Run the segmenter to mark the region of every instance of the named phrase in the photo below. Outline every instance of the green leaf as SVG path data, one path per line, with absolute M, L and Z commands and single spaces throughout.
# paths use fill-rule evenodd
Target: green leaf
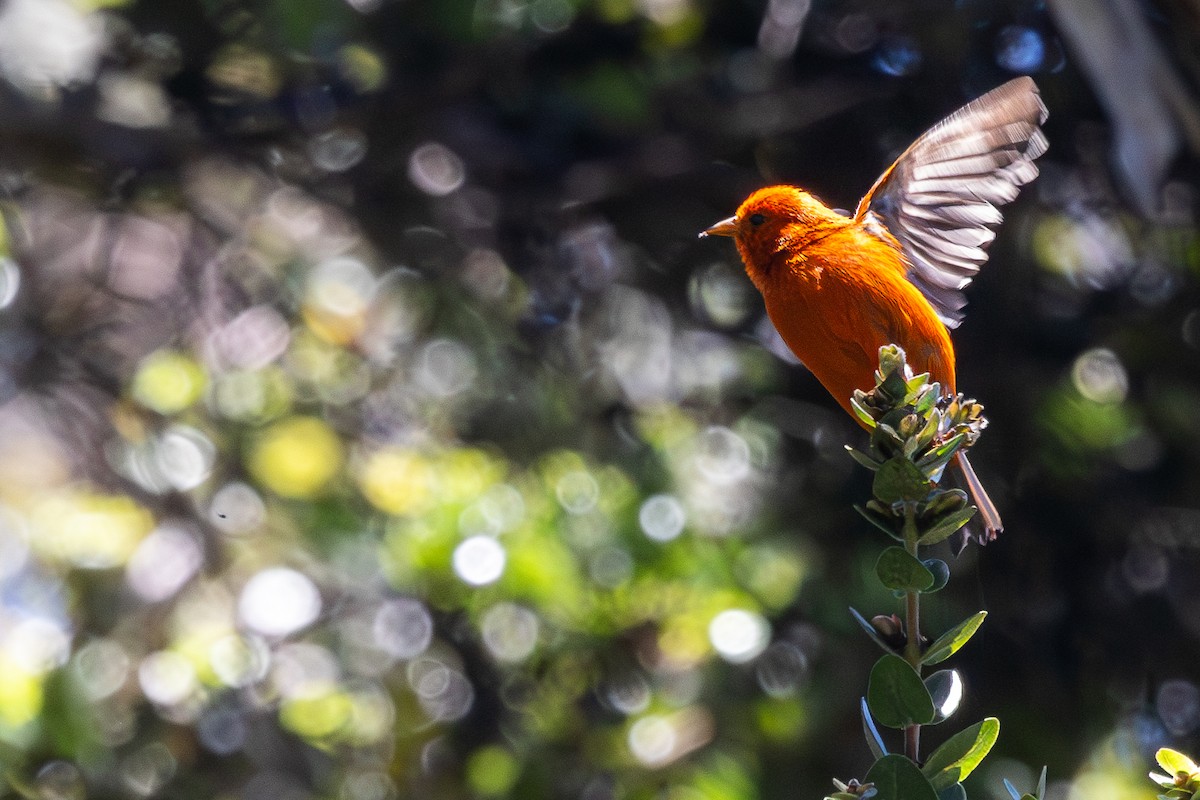
M 919 501 L 927 496 L 931 485 L 925 474 L 912 462 L 905 458 L 898 456 L 890 459 L 882 464 L 876 473 L 873 485 L 873 493 L 876 498 L 888 504 L 900 501 Z
M 892 546 L 885 549 L 878 558 L 875 569 L 878 578 L 886 588 L 901 591 L 924 591 L 934 584 L 934 577 L 925 564 L 902 548 L 897 546 Z
M 877 384 L 880 393 L 887 399 L 897 402 L 903 402 L 907 394 L 907 387 L 903 372 L 903 362 L 898 363 L 893 367 L 884 367 L 881 361 L 881 368 L 889 370 L 884 373 L 884 379 Z
M 909 443 L 905 447 L 905 455 L 911 458 L 913 454 L 924 451 L 932 442 L 938 431 L 939 425 L 936 416 L 931 416 L 916 436 L 910 438 Z M 932 396 L 932 391 L 927 396 Z M 917 408 L 918 412 L 920 412 L 920 407 Z
M 951 511 L 967 507 L 969 499 L 967 493 L 960 489 L 945 489 L 939 488 L 934 490 L 922 505 L 919 514 L 919 521 L 924 522 L 933 521 Z
M 860 403 L 856 397 L 850 398 L 850 404 L 854 414 L 869 431 L 876 426 L 876 421 L 867 409 Z
M 961 783 L 956 783 L 938 792 L 938 800 L 967 800 L 967 796 L 964 788 Z
M 866 698 L 861 698 L 860 709 L 864 734 L 869 748 L 876 759 L 882 758 L 888 754 L 886 746 L 875 724 L 868 707 Z
M 920 536 L 918 540 L 921 545 L 932 545 L 949 538 L 972 518 L 976 512 L 976 508 L 972 505 L 947 514 L 939 519 Z
M 1003 779 L 1003 784 L 1013 800 L 1043 800 L 1045 793 L 1045 786 L 1046 768 L 1044 767 L 1037 791 L 1034 793 L 1020 793 L 1008 779 Z
M 900 440 L 907 438 L 907 434 L 902 432 L 904 420 L 912 415 L 909 409 L 902 406 L 892 408 L 884 413 L 878 420 L 880 424 L 886 425 L 894 431 Z
M 902 447 L 903 443 L 901 437 L 891 425 L 878 421 L 871 435 L 871 444 L 882 453 L 889 456 Z
M 898 421 L 896 427 L 899 434 L 906 440 L 905 449 L 905 454 L 906 458 L 910 456 L 908 448 L 909 444 L 921 431 L 927 421 L 920 416 L 904 408 L 904 412 Z
M 887 653 L 894 653 L 895 651 L 881 636 L 878 630 L 855 609 L 851 607 L 848 609 L 856 621 L 869 637 Z
M 885 516 L 871 510 L 869 506 L 865 507 L 858 505 L 853 505 L 854 509 L 861 515 L 875 526 L 893 538 L 899 539 L 900 537 L 894 527 L 889 524 L 890 516 Z
M 1169 775 L 1173 777 L 1179 773 L 1194 774 L 1200 769 L 1190 757 L 1176 750 L 1164 747 L 1159 749 L 1155 755 L 1156 760 L 1160 767 Z
M 903 756 L 893 753 L 877 760 L 864 779 L 875 786 L 879 800 L 938 800 L 935 789 L 917 766 Z
M 941 394 L 941 388 L 940 383 L 934 381 L 928 388 L 917 400 L 914 405 L 914 409 L 921 415 L 928 415 L 930 411 L 936 403 Z
M 906 362 L 906 357 L 904 349 L 896 343 L 890 343 L 880 346 L 877 353 L 880 365 L 877 375 L 887 374 L 898 369 L 902 370 Z
M 1042 800 L 1041 794 L 1031 794 L 1027 793 L 1023 794 L 1018 791 L 1008 779 L 1004 779 L 1003 784 L 1013 800 Z M 1042 787 L 1042 794 L 1044 793 L 1044 787 Z
M 929 779 L 935 789 L 941 790 L 966 778 L 980 763 L 995 743 L 998 737 L 1000 725 L 998 719 L 989 717 L 954 735 L 931 754 L 922 769 L 923 774 Z
M 922 590 L 926 593 L 931 593 L 936 592 L 943 588 L 947 585 L 950 575 L 950 569 L 947 563 L 940 559 L 932 558 L 921 561 L 934 577 L 934 582 L 928 589 Z
M 935 717 L 930 724 L 939 724 L 951 716 L 958 708 L 961 702 L 963 694 L 963 683 L 960 675 L 954 670 L 940 670 L 924 679 L 924 683 L 932 698 L 935 706 Z
M 978 629 L 987 615 L 987 611 L 979 611 L 940 636 L 925 652 L 921 658 L 921 664 L 937 664 L 948 658 L 964 646 Z
M 882 463 L 846 444 L 845 448 L 850 456 L 858 463 L 863 466 L 872 471 L 876 471 Z
M 932 450 L 922 458 L 917 461 L 917 466 L 927 474 L 935 474 L 944 468 L 965 439 L 967 434 L 963 432 L 953 437 Z
M 914 376 L 906 381 L 906 386 L 908 394 L 913 395 L 918 392 L 928 384 L 930 376 L 930 372 L 925 372 Z
M 900 655 L 888 654 L 877 661 L 870 674 L 867 695 L 868 706 L 877 721 L 885 726 L 898 729 L 913 724 L 927 724 L 934 718 L 934 704 L 927 689 L 914 669 Z

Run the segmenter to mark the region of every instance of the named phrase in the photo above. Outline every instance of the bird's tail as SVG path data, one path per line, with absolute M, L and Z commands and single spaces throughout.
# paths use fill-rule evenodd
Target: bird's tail
M 1003 529 L 1003 523 L 996 508 L 973 469 L 964 451 L 960 450 L 955 455 L 956 464 L 965 482 L 972 499 L 978 510 L 978 520 L 982 525 L 984 531 L 973 536 L 982 546 L 997 538 Z

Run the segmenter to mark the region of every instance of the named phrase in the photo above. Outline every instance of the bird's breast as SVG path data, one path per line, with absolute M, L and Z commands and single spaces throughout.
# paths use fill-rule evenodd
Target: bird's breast
M 872 236 L 838 235 L 822 239 L 798 253 L 781 253 L 764 278 L 762 287 L 767 312 L 784 341 L 843 407 L 849 408 L 849 399 L 854 389 L 869 390 L 873 385 L 879 347 L 893 342 L 904 348 L 914 371 L 928 371 L 948 392 L 954 389 L 954 355 L 948 332 L 924 296 L 907 280 L 905 263 L 897 251 Z

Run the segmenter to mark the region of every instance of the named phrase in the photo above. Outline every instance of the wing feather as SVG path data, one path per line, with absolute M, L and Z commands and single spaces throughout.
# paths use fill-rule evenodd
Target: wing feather
M 871 227 L 882 226 L 900 245 L 909 263 L 909 279 L 929 300 L 947 327 L 958 326 L 966 301 L 962 292 L 987 259 L 987 250 L 1003 217 L 999 208 L 1015 199 L 1021 188 L 1039 174 L 1034 160 L 1046 151 L 1048 143 L 1039 126 L 1046 121 L 1047 110 L 1032 79 L 1023 76 L 1004 84 L 961 108 L 925 133 L 882 175 L 859 203 L 855 218 Z

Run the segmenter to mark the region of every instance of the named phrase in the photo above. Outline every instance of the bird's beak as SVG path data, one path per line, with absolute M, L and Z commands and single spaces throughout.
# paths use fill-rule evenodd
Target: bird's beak
M 737 231 L 737 221 L 736 217 L 729 217 L 711 226 L 699 234 L 699 238 L 704 238 L 710 236 L 717 236 L 734 237 Z

